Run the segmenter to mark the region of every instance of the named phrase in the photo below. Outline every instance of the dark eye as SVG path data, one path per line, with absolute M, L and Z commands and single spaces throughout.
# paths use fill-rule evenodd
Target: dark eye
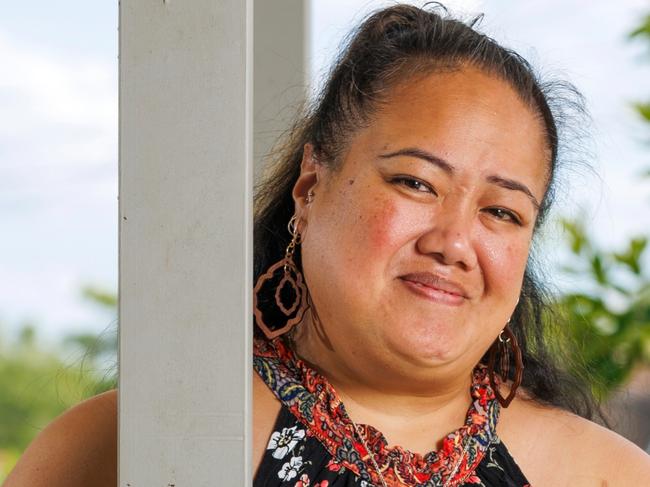
M 408 176 L 397 176 L 391 179 L 392 184 L 397 184 L 401 185 L 418 192 L 437 194 L 429 184 L 422 181 L 416 178 Z
M 522 224 L 521 221 L 514 212 L 503 208 L 496 207 L 494 208 L 489 208 L 485 210 L 493 215 L 497 220 L 504 221 L 509 221 L 515 224 L 520 225 Z

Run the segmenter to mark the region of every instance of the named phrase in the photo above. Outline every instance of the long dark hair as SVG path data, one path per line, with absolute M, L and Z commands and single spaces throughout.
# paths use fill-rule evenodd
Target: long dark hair
M 416 75 L 460 69 L 464 66 L 473 66 L 508 83 L 544 124 L 549 160 L 547 187 L 535 225 L 535 235 L 546 219 L 556 193 L 556 173 L 562 159 L 564 143 L 559 136 L 570 113 L 586 115 L 582 96 L 569 82 L 541 82 L 531 66 L 524 58 L 474 29 L 482 14 L 466 23 L 452 18 L 444 6 L 434 1 L 421 8 L 405 5 L 397 5 L 373 13 L 352 32 L 334 65 L 320 96 L 300 115 L 267 169 L 266 176 L 256 189 L 254 227 L 254 277 L 255 281 L 271 265 L 282 258 L 290 239 L 287 224 L 294 212 L 292 189 L 299 175 L 304 145 L 310 142 L 320 163 L 336 169 L 352 133 L 371 121 L 374 112 L 394 85 Z M 553 316 L 550 295 L 543 286 L 535 260 L 534 244 L 524 276 L 520 300 L 509 323 L 522 350 L 525 365 L 522 384 L 531 398 L 537 402 L 561 407 L 591 419 L 599 410 L 586 381 L 567 371 L 567 351 L 557 347 L 557 317 Z M 273 301 L 270 290 L 261 292 L 260 303 Z M 512 377 L 515 367 L 513 362 L 510 367 Z

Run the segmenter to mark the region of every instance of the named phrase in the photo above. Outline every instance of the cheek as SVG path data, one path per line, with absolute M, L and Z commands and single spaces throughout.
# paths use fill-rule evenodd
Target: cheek
M 399 235 L 399 229 L 396 224 L 399 220 L 399 214 L 398 209 L 390 200 L 380 197 L 376 197 L 370 201 L 368 207 L 361 210 L 358 216 L 359 225 L 356 229 L 360 238 L 366 241 L 367 248 L 372 254 L 379 253 L 384 249 L 389 248 Z
M 389 195 L 377 194 L 360 200 L 354 211 L 355 217 L 353 232 L 355 241 L 362 246 L 360 250 L 368 256 L 372 255 L 377 256 L 383 255 L 385 259 L 399 250 L 411 237 L 418 224 L 413 213 L 406 204 Z
M 518 291 L 520 286 L 528 259 L 529 241 L 518 240 L 506 241 L 502 239 L 498 239 L 486 237 L 484 241 L 482 258 L 485 280 L 489 291 L 500 294 Z

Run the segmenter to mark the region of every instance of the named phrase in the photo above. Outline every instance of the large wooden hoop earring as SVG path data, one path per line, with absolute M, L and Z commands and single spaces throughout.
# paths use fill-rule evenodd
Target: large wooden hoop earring
M 284 258 L 270 266 L 266 272 L 259 277 L 254 288 L 253 296 L 254 314 L 258 325 L 268 339 L 273 339 L 287 332 L 302 320 L 307 307 L 307 290 L 302 274 L 295 264 L 293 257 L 296 247 L 302 240 L 297 228 L 297 218 L 295 214 L 288 223 L 288 229 L 293 237 L 286 249 Z M 288 318 L 295 313 L 293 317 L 288 319 L 282 327 L 270 327 L 264 320 L 263 313 L 258 304 L 258 295 L 264 284 L 273 278 L 278 269 L 283 269 L 283 275 L 275 290 L 275 302 L 279 310 Z M 284 304 L 282 297 L 284 286 L 291 286 L 294 298 L 293 302 Z
M 523 375 L 523 364 L 522 353 L 515 336 L 507 324 L 506 325 L 490 348 L 488 356 L 488 374 L 490 384 L 500 405 L 507 408 L 516 395 L 516 392 L 521 383 Z M 509 379 L 509 371 L 510 357 L 508 344 L 512 349 L 516 367 L 512 386 L 510 392 L 506 398 L 500 393 L 494 370 L 496 359 L 498 354 L 500 361 L 500 369 L 499 374 L 504 382 Z

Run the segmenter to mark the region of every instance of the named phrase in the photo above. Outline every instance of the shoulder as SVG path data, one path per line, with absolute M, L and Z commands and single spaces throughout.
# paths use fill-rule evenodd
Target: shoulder
M 636 485 L 643 479 L 650 477 L 650 457 L 638 447 L 623 437 L 593 422 L 558 408 L 543 406 L 530 400 L 516 399 L 508 409 L 502 409 L 498 430 L 499 434 L 524 473 L 533 485 L 606 486 L 610 487 Z
M 113 390 L 93 397 L 73 407 L 57 418 L 44 429 L 28 447 L 7 479 L 3 487 L 15 487 L 28 485 L 34 487 L 46 486 L 50 487 L 101 486 L 113 486 L 117 484 L 117 391 Z
M 253 372 L 253 446 L 252 450 L 254 467 L 254 471 L 256 471 L 261 462 L 278 415 L 281 408 L 280 403 L 257 373 Z

